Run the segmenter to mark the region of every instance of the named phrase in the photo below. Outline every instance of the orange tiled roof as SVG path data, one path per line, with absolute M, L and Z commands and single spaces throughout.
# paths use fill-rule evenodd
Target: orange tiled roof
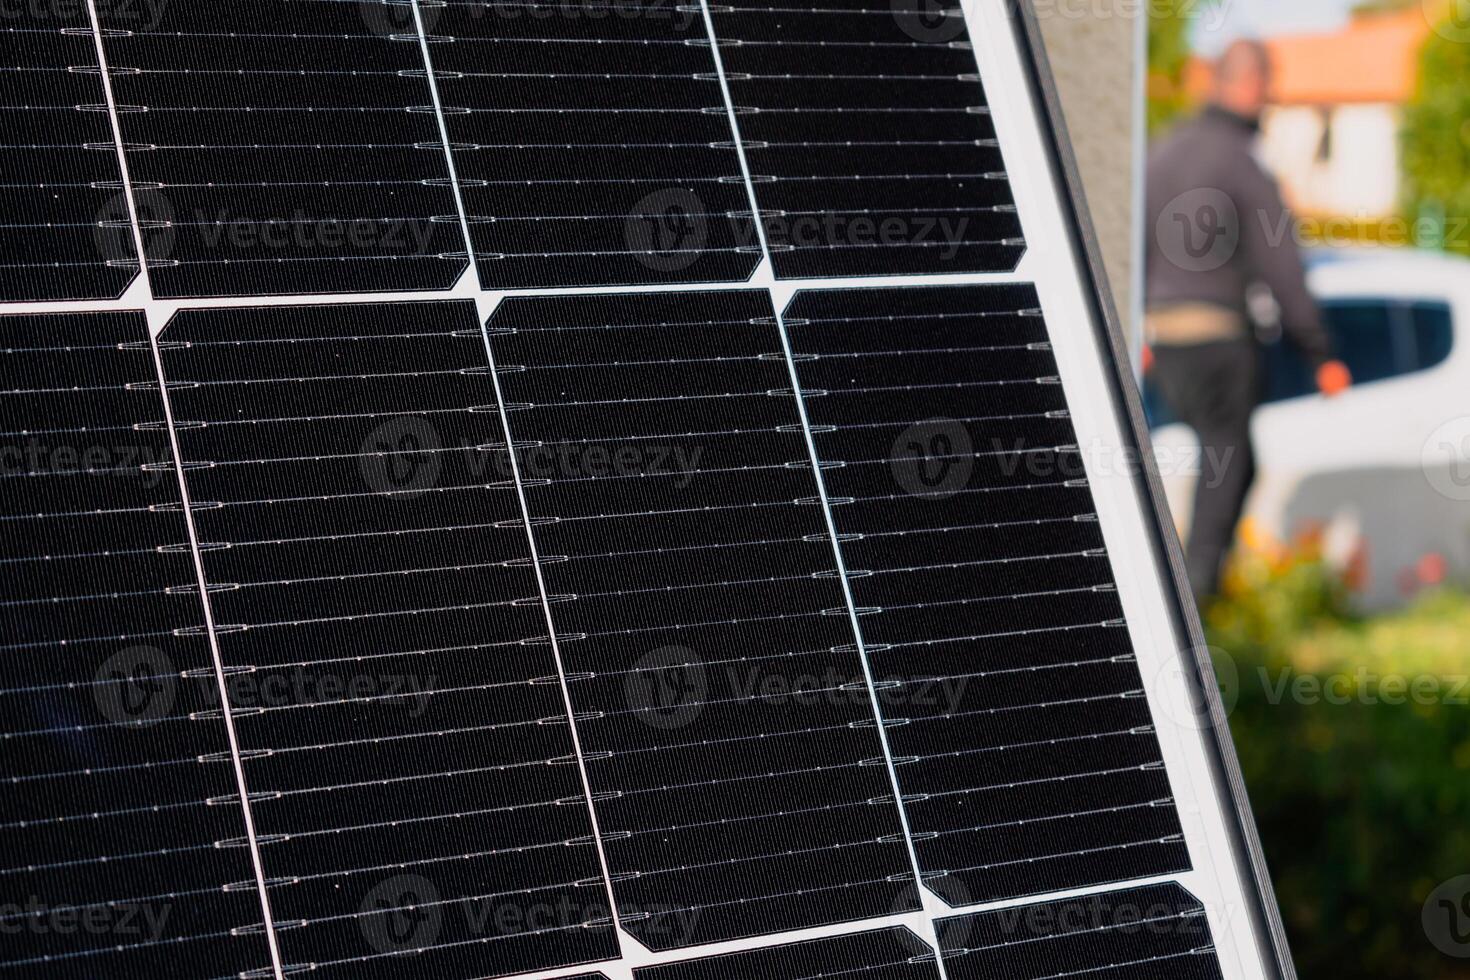
M 1276 70 L 1274 103 L 1284 105 L 1331 105 L 1361 103 L 1403 103 L 1411 97 L 1416 82 L 1419 52 L 1432 31 L 1430 23 L 1419 3 L 1397 13 L 1358 16 L 1344 30 L 1329 34 L 1284 35 L 1266 40 Z M 1203 99 L 1210 92 L 1210 63 L 1197 58 L 1186 70 L 1186 89 L 1193 95 Z

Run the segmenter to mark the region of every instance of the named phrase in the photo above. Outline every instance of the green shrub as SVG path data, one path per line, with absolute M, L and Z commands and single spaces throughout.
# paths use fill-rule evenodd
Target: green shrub
M 1428 597 L 1404 613 L 1373 621 L 1359 621 L 1347 614 L 1343 587 L 1310 549 L 1276 561 L 1252 560 L 1233 574 L 1230 594 L 1210 611 L 1212 642 L 1235 662 L 1241 684 L 1232 727 L 1300 973 L 1305 978 L 1373 978 L 1377 980 L 1442 980 L 1470 978 L 1470 961 L 1449 959 L 1428 942 L 1420 920 L 1425 899 L 1442 881 L 1470 873 L 1470 691 L 1459 679 L 1470 674 L 1470 598 L 1450 592 Z
M 1406 214 L 1412 219 L 1423 216 L 1437 216 L 1448 220 L 1450 234 L 1446 242 L 1430 241 L 1422 244 L 1443 245 L 1457 252 L 1470 253 L 1470 238 L 1455 226 L 1470 213 L 1470 114 L 1470 44 L 1454 26 L 1432 34 L 1421 55 L 1416 93 L 1405 111 L 1402 136 Z

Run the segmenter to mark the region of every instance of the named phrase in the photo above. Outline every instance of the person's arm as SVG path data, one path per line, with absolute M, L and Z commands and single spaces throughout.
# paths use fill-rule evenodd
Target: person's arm
M 1275 181 L 1252 158 L 1237 169 L 1241 185 L 1235 198 L 1241 211 L 1241 247 L 1251 275 L 1270 289 L 1281 311 L 1283 331 L 1313 366 L 1319 390 L 1330 396 L 1338 394 L 1351 384 L 1351 375 L 1345 364 L 1334 359 L 1332 340 L 1324 324 L 1320 307 L 1308 287 L 1306 269 L 1297 239 L 1295 219 L 1287 209 Z

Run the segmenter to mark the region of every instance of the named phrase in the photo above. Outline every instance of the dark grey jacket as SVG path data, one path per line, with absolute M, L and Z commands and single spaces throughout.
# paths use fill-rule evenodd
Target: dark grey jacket
M 1256 126 L 1224 109 L 1210 108 L 1169 135 L 1149 154 L 1146 201 L 1146 297 L 1150 311 L 1187 303 L 1208 303 L 1241 313 L 1248 323 L 1247 289 L 1257 281 L 1269 287 L 1282 311 L 1282 328 L 1309 359 L 1319 364 L 1331 357 L 1331 344 L 1318 305 L 1306 287 L 1306 275 L 1292 220 L 1277 186 L 1253 156 Z

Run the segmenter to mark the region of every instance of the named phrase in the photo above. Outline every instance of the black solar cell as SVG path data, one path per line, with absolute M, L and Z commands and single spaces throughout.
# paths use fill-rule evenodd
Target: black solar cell
M 160 340 L 222 655 L 227 671 L 283 957 L 288 965 L 345 977 L 480 977 L 551 969 L 617 957 L 612 915 L 524 525 L 511 477 L 484 339 L 471 302 L 190 310 L 176 315 Z
M 1095 977 L 1104 980 L 1221 980 L 1222 972 L 1202 903 L 1174 883 L 940 920 L 940 940 L 949 980 L 988 980 L 997 976 L 1015 980 L 1056 980 L 1063 977 Z
M 729 0 L 709 6 L 776 274 L 780 278 L 956 273 L 1013 270 L 1024 251 L 1021 226 L 958 0 L 895 2 L 888 0 Z
M 196 965 L 195 976 L 237 975 L 271 964 L 226 727 L 217 715 L 219 692 L 147 326 L 141 313 L 0 317 L 0 403 L 4 420 L 0 441 L 0 645 L 0 781 L 5 785 L 0 830 L 0 969 L 18 976 L 86 980 L 104 977 L 177 975 L 181 959 Z
M 509 299 L 497 309 L 490 330 L 588 771 L 623 923 L 642 943 L 662 950 L 871 917 L 916 908 L 912 868 L 827 532 L 768 293 L 738 292 Z
M 0 970 L 31 976 L 482 980 L 583 970 L 562 980 L 789 980 L 865 976 L 878 980 L 1221 980 L 1203 907 L 1176 883 L 940 919 L 935 914 L 1187 872 L 1191 861 L 1037 290 L 1024 284 L 799 290 L 780 316 L 765 289 L 569 294 L 568 288 L 734 283 L 780 279 L 1012 272 L 1027 245 L 960 0 L 179 0 L 107 3 L 21 3 L 0 28 L 0 301 L 115 300 L 146 267 L 150 311 L 0 317 L 0 608 L 0 785 Z M 473 260 L 483 291 L 560 289 L 556 295 L 443 300 Z M 337 304 L 224 306 L 220 297 L 328 295 Z
M 760 246 L 701 7 L 662 0 L 451 0 L 432 9 L 430 49 L 482 283 L 492 289 L 746 280 L 760 261 Z
M 747 951 L 634 970 L 635 980 L 812 980 L 816 978 L 861 976 L 866 980 L 938 980 L 940 975 L 935 963 L 935 953 L 913 933 L 903 928 L 894 928 Z
M 28 301 L 106 299 L 118 296 L 137 275 L 137 257 L 91 21 L 84 3 L 20 3 L 7 8 L 0 34 L 0 121 L 0 301 Z
M 99 4 L 121 129 L 156 297 L 339 293 L 442 289 L 451 286 L 469 263 L 419 39 L 406 5 L 352 0 L 256 0 L 244 5 L 204 0 L 176 0 L 160 4 Z M 151 13 L 145 22 L 129 14 L 141 8 Z
M 889 735 L 921 868 L 933 889 L 955 906 L 1185 871 L 1189 860 L 1062 387 L 1035 291 L 1028 286 L 803 291 L 784 314 L 838 534 L 864 641 L 887 720 L 899 723 Z

